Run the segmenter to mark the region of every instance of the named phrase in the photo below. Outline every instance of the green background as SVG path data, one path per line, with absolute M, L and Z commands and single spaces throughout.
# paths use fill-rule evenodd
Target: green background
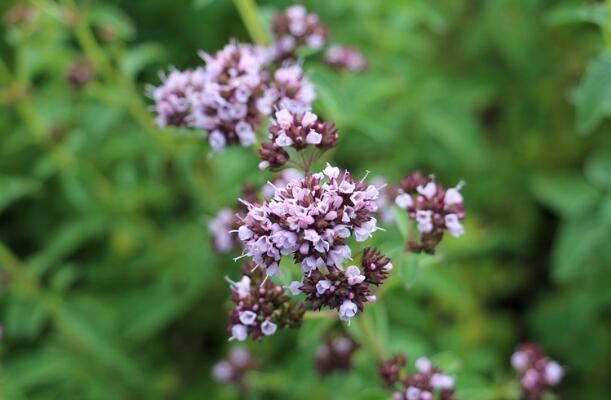
M 523 339 L 536 340 L 568 373 L 557 392 L 562 399 L 608 399 L 610 390 L 611 348 L 611 140 L 605 116 L 611 112 L 611 59 L 604 48 L 611 43 L 605 5 L 593 1 L 493 0 L 386 0 L 382 1 L 314 0 L 306 3 L 330 27 L 332 42 L 352 45 L 365 52 L 371 67 L 363 74 L 335 73 L 308 56 L 303 63 L 319 94 L 314 110 L 337 123 L 341 138 L 332 160 L 359 175 L 368 170 L 395 183 L 416 167 L 433 173 L 448 187 L 465 178 L 466 233 L 461 239 L 446 238 L 438 255 L 419 262 L 401 252 L 401 233 L 395 226 L 377 234 L 376 243 L 394 257 L 396 286 L 364 314 L 387 352 L 404 351 L 411 359 L 426 354 L 456 376 L 460 399 L 518 399 L 517 383 L 508 361 L 513 348 Z M 158 70 L 198 66 L 197 50 L 216 51 L 232 38 L 250 40 L 233 2 L 223 0 L 161 1 L 38 1 L 17 3 L 35 8 L 33 21 L 18 24 L 5 18 L 0 53 L 0 318 L 5 330 L 0 346 L 0 399 L 230 399 L 239 395 L 231 387 L 215 385 L 209 372 L 214 362 L 228 354 L 225 320 L 229 292 L 223 276 L 238 276 L 239 264 L 213 253 L 205 223 L 221 208 L 233 205 L 245 180 L 262 184 L 270 176 L 257 170 L 254 152 L 238 147 L 208 158 L 210 149 L 199 133 L 154 127 L 145 85 L 159 83 Z M 248 344 L 261 361 L 260 370 L 248 375 L 248 399 L 381 399 L 389 397 L 377 380 L 375 356 L 364 348 L 356 354 L 356 369 L 350 375 L 316 376 L 312 357 L 330 321 L 307 321 L 300 332 L 283 332 L 259 344 Z M 95 66 L 96 79 L 78 91 L 65 80 L 71 65 L 86 58 Z M 259 14 L 266 21 L 288 1 L 260 1 Z M 2 14 L 17 2 L 1 1 Z M 354 325 L 348 330 L 358 339 L 362 335 Z

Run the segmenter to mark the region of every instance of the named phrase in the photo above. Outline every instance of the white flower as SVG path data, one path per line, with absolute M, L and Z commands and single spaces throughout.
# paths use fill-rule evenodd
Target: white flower
M 408 387 L 405 393 L 406 397 L 407 400 L 420 400 L 420 396 L 421 390 L 415 387 L 409 386 L 411 387 Z
M 412 206 L 413 202 L 412 197 L 408 194 L 405 193 L 398 195 L 395 200 L 395 202 L 399 207 L 404 208 L 404 209 Z
M 286 109 L 281 109 L 275 113 L 276 120 L 279 125 L 284 128 L 289 128 L 293 121 L 293 117 L 290 112 Z
M 243 225 L 238 228 L 238 235 L 240 239 L 240 240 L 245 241 L 253 237 L 254 233 L 247 227 L 244 225 Z
M 427 373 L 431 371 L 432 365 L 429 359 L 425 357 L 421 357 L 416 360 L 415 365 L 419 372 L 423 373 Z
M 304 114 L 301 122 L 304 127 L 308 127 L 312 124 L 317 121 L 317 115 L 311 112 L 308 111 L 304 113 Z
M 302 293 L 301 288 L 303 286 L 302 282 L 296 281 L 292 281 L 287 288 L 289 289 L 292 295 L 297 295 L 301 293 Z
M 254 324 L 254 323 L 256 319 L 257 315 L 254 311 L 246 310 L 248 311 L 243 311 L 239 313 L 239 319 L 241 323 L 248 326 Z
M 454 378 L 450 376 L 444 374 L 438 373 L 434 373 L 436 374 L 433 374 L 430 380 L 432 386 L 437 389 L 452 389 L 454 386 Z
M 321 295 L 331 288 L 332 284 L 330 281 L 325 279 L 326 280 L 320 280 L 316 285 L 317 294 Z
M 306 137 L 306 142 L 309 144 L 320 144 L 322 140 L 322 134 L 319 133 L 313 130 L 310 130 Z
M 269 320 L 265 320 L 261 325 L 261 329 L 262 333 L 266 336 L 270 336 L 274 334 L 277 330 L 277 325 Z
M 213 368 L 212 373 L 213 377 L 217 382 L 222 383 L 228 382 L 231 378 L 233 374 L 233 369 L 230 363 L 224 360 L 223 360 L 216 363 Z
M 226 139 L 224 135 L 219 131 L 214 131 L 209 135 L 208 140 L 212 148 L 215 152 L 219 152 L 223 150 L 225 148 L 226 144 Z
M 453 236 L 457 237 L 461 236 L 464 232 L 464 228 L 462 224 L 460 222 L 457 215 L 455 214 L 447 214 L 445 217 L 445 223 L 448 230 Z
M 432 181 L 428 183 L 423 187 L 422 185 L 417 186 L 417 191 L 428 199 L 431 199 L 435 194 L 437 190 L 437 185 Z
M 432 211 L 428 210 L 418 210 L 416 213 L 416 219 L 418 223 L 417 228 L 421 233 L 428 233 L 433 230 L 432 217 Z
M 339 168 L 335 167 L 332 167 L 328 162 L 327 165 L 325 169 L 323 171 L 324 174 L 331 179 L 336 178 L 339 176 L 340 172 Z
M 526 354 L 524 352 L 518 351 L 514 353 L 513 353 L 511 357 L 511 363 L 514 368 L 519 371 L 520 371 L 526 368 L 528 362 L 528 358 Z
M 345 273 L 346 276 L 349 284 L 351 285 L 355 285 L 359 284 L 365 280 L 365 276 L 361 274 L 359 269 L 357 266 L 353 265 L 348 267 Z
M 446 206 L 463 203 L 463 198 L 461 194 L 460 193 L 458 188 L 451 188 L 446 191 L 444 198 L 444 202 Z
M 555 385 L 559 383 L 562 378 L 564 374 L 564 370 L 557 362 L 553 361 L 549 361 L 545 367 L 545 378 L 547 382 L 551 385 Z
M 340 183 L 339 187 L 339 191 L 342 193 L 344 193 L 349 194 L 353 192 L 355 188 L 355 184 L 348 182 L 350 181 L 344 180 Z
M 248 335 L 247 327 L 243 325 L 239 324 L 237 324 L 232 327 L 232 335 L 229 340 L 232 340 L 245 341 Z
M 339 309 L 339 316 L 340 320 L 344 321 L 348 321 L 356 315 L 358 311 L 357 305 L 353 302 L 349 300 L 345 300 L 342 304 Z
M 247 276 L 243 276 L 238 282 L 234 282 L 230 280 L 227 276 L 226 279 L 230 284 L 231 288 L 237 292 L 240 299 L 247 297 L 250 293 L 251 279 Z
M 284 147 L 289 146 L 293 144 L 293 140 L 287 135 L 283 132 L 276 138 L 275 143 L 279 146 Z

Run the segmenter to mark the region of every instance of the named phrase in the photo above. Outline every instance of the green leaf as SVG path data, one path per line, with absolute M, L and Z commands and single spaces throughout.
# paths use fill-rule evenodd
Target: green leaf
M 578 89 L 576 98 L 577 114 L 577 129 L 582 134 L 590 133 L 601 121 L 605 117 L 611 115 L 611 55 L 604 54 L 597 58 L 593 59 L 587 69 Z
M 597 212 L 586 216 L 573 218 L 562 227 L 554 245 L 552 257 L 554 269 L 553 273 L 556 279 L 561 282 L 567 282 L 580 276 L 592 274 L 600 268 L 611 264 L 611 247 L 609 247 L 609 236 L 611 232 L 611 224 L 609 219 L 605 220 Z
M 23 178 L 15 176 L 0 175 L 0 211 L 9 206 L 14 202 L 22 198 L 35 193 L 39 190 L 41 184 L 37 181 L 32 179 Z
M 559 214 L 565 216 L 580 214 L 592 208 L 600 199 L 600 192 L 577 175 L 563 174 L 565 175 L 543 176 L 538 176 L 534 178 L 530 188 L 533 194 L 539 201 Z
M 132 78 L 134 77 L 147 66 L 156 62 L 162 59 L 164 54 L 164 51 L 162 47 L 153 43 L 145 43 L 130 49 L 121 60 L 120 68 L 126 76 Z
M 585 169 L 585 174 L 589 181 L 596 186 L 607 190 L 611 189 L 611 153 L 605 152 L 597 152 L 588 159 Z
M 606 25 L 607 17 L 606 6 L 603 4 L 587 4 L 564 4 L 557 7 L 547 14 L 545 20 L 552 25 L 556 25 L 582 23 L 592 23 L 602 27 Z

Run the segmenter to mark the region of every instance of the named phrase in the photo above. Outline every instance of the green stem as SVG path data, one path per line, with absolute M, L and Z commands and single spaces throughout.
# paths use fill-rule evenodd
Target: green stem
M 304 319 L 309 320 L 317 320 L 322 319 L 337 318 L 337 312 L 334 310 L 327 310 L 323 311 L 307 311 L 304 315 Z
M 602 33 L 603 39 L 608 50 L 611 50 L 611 0 L 606 0 L 605 3 L 607 15 L 607 18 L 605 24 L 602 29 Z
M 264 26 L 257 9 L 257 6 L 254 0 L 234 0 L 234 3 L 239 14 L 244 24 L 252 39 L 257 43 L 261 45 L 268 45 L 270 42 L 268 33 Z
M 379 361 L 383 361 L 385 358 L 385 351 L 383 346 L 376 334 L 375 330 L 370 320 L 363 314 L 355 318 L 355 323 L 358 324 L 363 334 L 365 344 L 367 345 Z

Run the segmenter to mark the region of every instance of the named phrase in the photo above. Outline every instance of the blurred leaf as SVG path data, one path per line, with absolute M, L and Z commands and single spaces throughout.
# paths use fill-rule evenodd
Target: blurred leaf
M 611 233 L 611 218 L 602 219 L 597 212 L 580 217 L 572 218 L 562 226 L 555 243 L 553 251 L 554 277 L 560 282 L 567 282 L 579 276 L 591 274 L 599 268 L 611 265 L 611 248 L 608 244 L 608 240 Z
M 607 18 L 606 6 L 603 4 L 562 4 L 555 8 L 546 15 L 546 21 L 551 24 L 555 25 L 566 24 L 582 23 L 584 22 L 597 24 L 601 27 L 605 26 Z
M 606 190 L 611 190 L 611 154 L 607 152 L 598 152 L 589 157 L 585 169 L 585 175 L 593 185 Z
M 611 55 L 607 54 L 606 54 L 592 60 L 586 71 L 578 89 L 576 100 L 577 112 L 577 127 L 580 133 L 585 134 L 590 133 L 600 122 L 605 117 L 611 115 Z
M 154 43 L 145 43 L 129 49 L 121 60 L 120 68 L 125 75 L 131 78 L 135 77 L 136 75 L 146 67 L 162 59 L 164 55 L 163 48 Z
M 0 175 L 0 188 L 2 188 L 0 192 L 0 212 L 5 208 L 9 206 L 16 201 L 22 198 L 35 193 L 40 189 L 40 183 L 36 180 L 7 175 Z
M 594 206 L 600 199 L 600 195 L 599 191 L 578 176 L 565 174 L 566 175 L 542 176 L 538 176 L 534 178 L 530 188 L 537 199 L 550 208 L 561 215 L 568 216 L 582 213 Z

